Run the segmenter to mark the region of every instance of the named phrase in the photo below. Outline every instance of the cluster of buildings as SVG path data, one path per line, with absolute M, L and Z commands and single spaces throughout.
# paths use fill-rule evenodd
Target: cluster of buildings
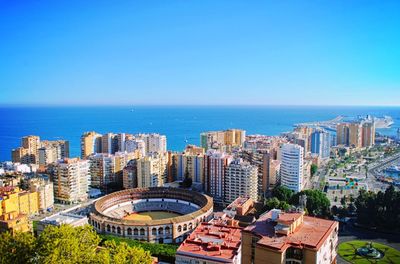
M 336 130 L 337 137 L 337 145 L 343 145 L 349 147 L 358 149 L 359 148 L 367 148 L 373 146 L 375 142 L 375 133 L 376 135 L 375 123 L 372 121 L 357 121 L 353 122 L 341 123 L 337 125 L 337 132 Z
M 69 157 L 69 142 L 65 140 L 61 140 L 51 141 L 47 140 L 41 141 L 39 136 L 30 135 L 22 138 L 21 142 L 21 146 L 17 148 L 12 150 L 11 156 L 14 163 L 45 165 L 50 164 L 57 161 L 57 160 Z
M 267 263 L 277 264 L 288 263 L 314 263 L 329 264 L 336 263 L 337 257 L 338 235 L 338 222 L 306 216 L 302 210 L 298 210 L 290 212 L 284 212 L 274 209 L 261 215 L 258 220 L 246 226 L 240 225 L 239 221 L 234 218 L 230 212 L 239 213 L 245 213 L 248 209 L 249 199 L 239 198 L 226 208 L 223 214 L 217 213 L 211 221 L 201 223 L 183 242 L 177 250 L 175 264 L 203 263 L 207 264 L 218 263 L 250 264 Z
M 23 190 L 15 185 L 7 185 L 9 186 L 2 185 L 0 188 L 0 232 L 10 231 L 10 233 L 32 231 L 32 226 L 29 217 L 52 209 L 54 204 L 53 193 L 53 183 L 39 178 L 34 178 L 28 181 L 28 190 Z M 9 182 L 9 184 L 12 184 L 16 182 Z
M 6 174 L 5 168 L 21 178 L 28 174 L 28 187 L 21 191 L 17 178 L 7 181 L 0 177 L 0 231 L 31 231 L 29 217 L 38 213 L 51 210 L 54 203 L 80 204 L 88 199 L 90 189 L 94 188 L 104 193 L 113 193 L 117 190 L 167 186 L 172 183 L 211 195 L 215 204 L 226 206 L 222 213 L 215 213 L 213 220 L 197 224 L 178 249 L 175 263 L 262 263 L 268 258 L 273 263 L 336 263 L 337 227 L 336 222 L 305 216 L 302 211 L 284 212 L 273 210 L 261 216 L 257 221 L 251 213 L 255 201 L 259 201 L 278 184 L 297 192 L 307 188 L 311 165 L 327 160 L 331 155 L 331 148 L 338 144 L 356 148 L 367 147 L 374 143 L 375 127 L 368 122 L 357 124 L 349 123 L 338 124 L 336 136 L 324 129 L 302 126 L 279 136 L 246 135 L 246 131 L 238 129 L 205 132 L 200 134 L 200 146 L 189 145 L 181 152 L 168 151 L 166 136 L 158 134 L 138 134 L 114 133 L 100 134 L 93 131 L 84 133 L 81 137 L 81 157 L 69 158 L 69 141 L 41 141 L 38 136 L 29 136 L 22 138 L 21 147 L 12 150 L 13 163 L 5 164 L 0 170 L 0 174 Z M 87 218 L 66 213 L 59 213 L 45 219 L 42 225 L 67 223 L 86 224 Z

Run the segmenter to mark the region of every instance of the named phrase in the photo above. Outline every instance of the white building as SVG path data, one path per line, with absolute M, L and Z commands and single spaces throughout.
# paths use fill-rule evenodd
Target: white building
M 87 200 L 88 196 L 88 191 L 90 178 L 89 171 L 90 168 L 88 160 L 81 160 L 78 158 L 68 159 L 60 160 L 54 165 L 52 177 L 54 185 L 54 198 L 58 201 L 64 203 L 76 203 L 81 202 Z
M 39 204 L 39 211 L 44 212 L 53 208 L 54 206 L 54 192 L 53 183 L 47 180 L 45 180 L 41 178 L 34 178 L 29 181 L 29 183 L 30 191 L 39 193 L 38 194 Z
M 286 187 L 296 192 L 302 191 L 304 185 L 304 181 L 303 172 L 304 174 L 303 166 L 304 148 L 298 145 L 294 144 L 283 144 L 280 149 L 280 158 L 281 164 L 280 168 L 281 180 L 281 185 Z
M 146 154 L 146 145 L 143 139 L 133 138 L 131 139 L 126 140 L 125 145 L 126 146 L 125 148 L 127 152 L 135 152 L 137 149 L 141 154 L 141 156 L 145 156 Z
M 154 133 L 150 134 L 139 134 L 135 136 L 139 139 L 141 139 L 145 142 L 146 150 L 146 154 L 152 153 L 154 152 L 163 153 L 167 151 L 167 140 L 165 135 L 155 134 L 157 133 Z
M 258 171 L 257 167 L 252 165 L 248 162 L 246 162 L 241 159 L 236 159 L 227 166 L 225 174 L 225 185 L 224 200 L 226 203 L 230 203 L 240 196 L 243 197 L 248 197 L 256 201 L 258 199 L 257 195 L 258 183 Z
M 99 188 L 103 189 L 108 183 L 116 181 L 114 180 L 115 172 L 115 160 L 114 155 L 110 154 L 102 153 L 98 153 L 93 155 L 89 156 L 90 166 L 90 184 L 92 187 Z

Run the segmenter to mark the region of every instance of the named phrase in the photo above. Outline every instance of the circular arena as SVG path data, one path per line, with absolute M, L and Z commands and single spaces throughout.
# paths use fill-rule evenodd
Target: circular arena
M 154 187 L 150 188 L 143 188 L 129 189 L 112 193 L 103 197 L 96 201 L 90 214 L 90 224 L 95 228 L 98 233 L 109 234 L 145 241 L 157 243 L 177 243 L 182 242 L 191 231 L 195 229 L 198 224 L 203 221 L 207 221 L 212 217 L 213 207 L 213 202 L 211 197 L 192 191 L 175 188 Z

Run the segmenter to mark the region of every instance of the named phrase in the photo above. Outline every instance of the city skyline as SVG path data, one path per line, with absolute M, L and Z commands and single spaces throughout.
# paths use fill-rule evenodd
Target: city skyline
M 400 6 L 398 2 L 358 1 L 340 1 L 322 4 L 301 2 L 295 3 L 255 2 L 250 5 L 243 2 L 171 2 L 141 3 L 121 2 L 117 4 L 86 2 L 56 2 L 45 1 L 20 3 L 0 2 L 0 33 L 5 37 L 0 46 L 0 105 L 359 105 L 400 105 L 396 99 L 400 96 L 399 53 L 398 48 L 400 40 L 396 34 L 400 24 L 400 19 L 397 15 Z

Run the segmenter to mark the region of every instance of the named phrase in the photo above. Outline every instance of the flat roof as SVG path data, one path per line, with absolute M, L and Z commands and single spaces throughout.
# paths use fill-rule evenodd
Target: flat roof
M 59 225 L 64 224 L 71 224 L 75 222 L 77 222 L 88 217 L 80 215 L 69 213 L 59 213 L 51 216 L 47 217 L 40 221 L 40 222 L 45 223 L 47 223 Z
M 241 233 L 243 229 L 240 227 L 236 227 L 225 225 L 219 222 L 214 223 L 201 223 L 180 246 L 177 251 L 177 255 L 181 255 L 191 257 L 202 259 L 206 259 L 223 262 L 229 261 L 235 258 L 241 250 Z
M 253 224 L 245 228 L 243 232 L 250 233 L 260 237 L 260 239 L 257 243 L 258 245 L 267 247 L 281 252 L 286 250 L 289 246 L 304 247 L 317 250 L 321 247 L 324 242 L 334 229 L 338 227 L 338 222 L 309 216 L 304 216 L 303 223 L 299 225 L 293 233 L 286 235 L 280 234 L 276 234 L 274 228 L 277 222 L 271 220 L 272 212 L 270 211 L 263 215 Z M 300 217 L 298 213 L 280 213 L 279 220 L 291 222 Z

